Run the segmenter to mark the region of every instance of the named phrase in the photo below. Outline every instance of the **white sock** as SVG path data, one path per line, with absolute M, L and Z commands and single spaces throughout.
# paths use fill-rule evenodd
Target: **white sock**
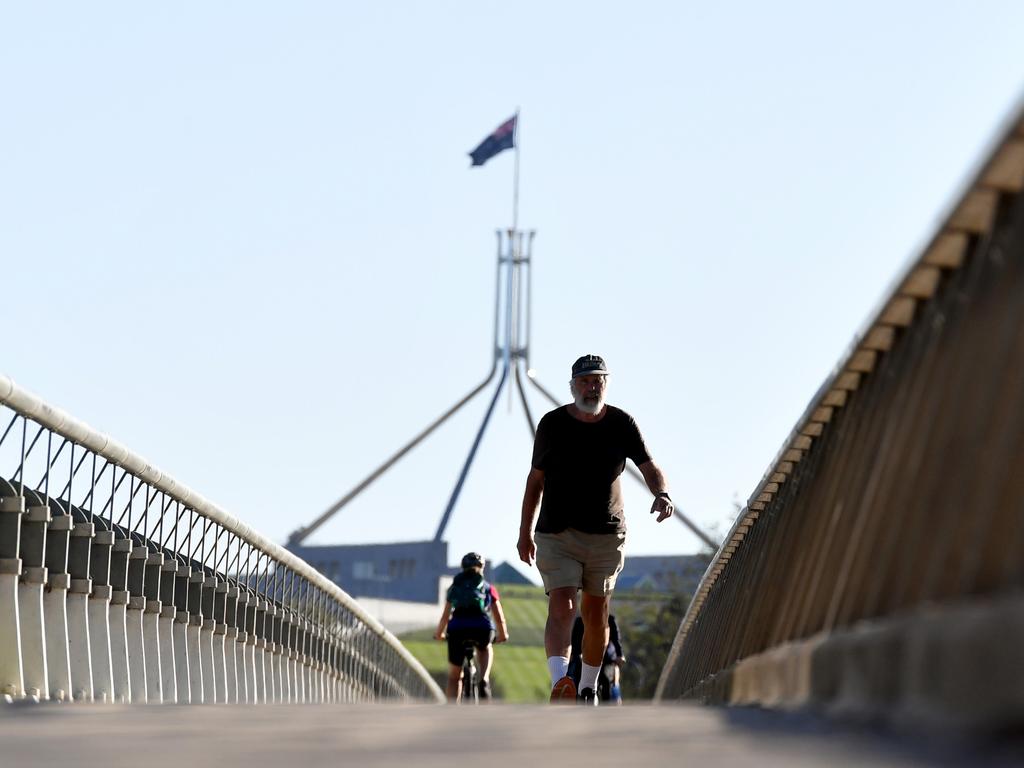
M 597 681 L 601 668 L 600 666 L 593 666 L 583 662 L 580 680 L 580 690 L 588 688 L 592 690 L 596 690 Z
M 553 656 L 547 659 L 549 670 L 551 676 L 552 686 L 559 680 L 566 675 L 569 661 L 569 657 Z

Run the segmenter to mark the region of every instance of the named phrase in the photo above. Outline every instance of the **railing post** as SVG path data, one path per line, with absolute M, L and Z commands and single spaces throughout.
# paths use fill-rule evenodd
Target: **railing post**
M 271 619 L 272 629 L 272 671 L 274 703 L 283 703 L 287 701 L 287 693 L 285 689 L 285 662 L 283 646 L 281 642 L 282 616 L 283 609 L 278 604 L 272 604 L 268 609 L 268 615 Z
M 177 687 L 175 621 L 177 613 L 175 602 L 176 576 L 179 566 L 177 560 L 172 557 L 166 559 L 161 566 L 159 628 L 161 671 L 160 682 L 163 701 L 169 703 L 179 703 Z
M 72 517 L 66 513 L 60 502 L 51 499 L 49 503 L 51 514 L 46 540 L 46 555 L 47 577 L 43 598 L 47 666 L 48 692 L 51 699 L 62 701 L 71 697 L 71 677 L 67 615 L 67 597 L 70 579 L 67 569 L 69 538 L 73 523 Z
M 267 655 L 267 615 L 268 601 L 260 594 L 256 594 L 255 599 L 255 605 L 253 631 L 253 642 L 255 697 L 255 703 L 267 703 L 273 700 L 273 693 L 270 681 L 270 670 Z
M 24 696 L 24 684 L 20 636 L 20 628 L 18 598 L 18 586 L 22 568 L 19 550 L 21 523 L 25 508 L 24 499 L 5 480 L 0 480 L 0 532 L 0 694 L 11 697 Z
M 240 685 L 244 680 L 245 703 L 251 704 L 257 703 L 255 675 L 255 640 L 253 630 L 253 621 L 255 610 L 255 597 L 248 586 L 240 589 L 239 602 L 240 628 L 239 639 L 241 650 Z
M 143 642 L 145 646 L 147 698 L 150 703 L 160 703 L 164 701 L 164 692 L 162 686 L 163 674 L 162 669 L 163 661 L 161 649 L 162 640 L 160 636 L 160 617 L 162 610 L 160 595 L 161 578 L 164 561 L 164 554 L 158 551 L 151 551 L 145 560 L 143 593 L 144 597 L 143 622 Z M 162 642 L 170 643 L 169 637 Z M 174 670 L 170 670 L 172 678 Z
M 112 623 L 110 607 L 113 591 L 111 584 L 112 551 L 114 546 L 114 533 L 110 530 L 98 530 L 92 541 L 90 567 L 93 585 L 88 604 L 90 635 L 90 653 L 93 681 L 93 700 L 103 702 L 114 702 L 116 689 L 114 681 L 111 627 Z
M 325 592 L 318 588 L 318 610 L 316 626 L 316 639 L 317 647 L 319 691 L 320 701 L 326 703 L 329 699 L 330 670 L 327 657 L 327 633 L 326 626 L 329 619 L 328 598 Z
M 298 685 L 296 673 L 293 626 L 294 628 L 294 614 L 291 605 L 294 580 L 294 573 L 290 570 L 287 575 L 288 588 L 282 601 L 281 612 L 281 627 L 280 642 L 282 646 L 282 668 L 284 673 L 283 684 L 284 693 L 286 702 L 294 703 L 298 701 L 297 697 Z
M 331 703 L 337 703 L 341 701 L 342 690 L 341 685 L 342 680 L 340 638 L 341 617 L 339 608 L 335 605 L 331 605 L 329 609 L 328 640 L 328 654 L 330 674 L 330 681 Z
M 313 607 L 310 586 L 307 582 L 305 591 L 306 595 L 299 632 L 300 644 L 300 659 L 304 667 L 303 682 L 303 691 L 304 701 L 311 703 L 316 701 L 316 690 L 314 684 L 314 675 L 315 663 L 312 653 L 312 638 L 313 624 L 311 618 Z
M 232 703 L 245 702 L 245 685 L 244 662 L 242 655 L 243 644 L 239 640 L 238 616 L 239 612 L 239 589 L 235 581 L 229 581 L 225 601 L 226 606 L 225 619 L 225 649 L 227 672 L 227 693 L 228 701 Z
M 196 659 L 190 654 L 188 632 L 190 620 L 189 605 L 189 590 L 191 571 L 189 566 L 178 563 L 175 573 L 175 591 L 174 595 L 175 609 L 173 632 L 175 671 L 175 686 L 178 703 L 192 703 L 191 688 L 191 666 Z
M 317 589 L 311 587 L 312 595 L 312 609 L 310 624 L 310 658 L 312 689 L 312 701 L 320 703 L 325 700 L 324 693 L 323 676 L 324 668 L 322 657 L 321 629 L 323 622 L 321 599 L 322 593 Z
M 190 700 L 192 704 L 205 703 L 212 703 L 214 699 L 212 687 L 209 692 L 208 699 L 204 689 L 205 678 L 204 667 L 213 663 L 211 658 L 205 658 L 202 645 L 202 626 L 203 622 L 202 605 L 202 598 L 205 575 L 199 567 L 190 573 L 188 589 L 188 606 L 187 649 L 189 664 L 189 678 Z
M 127 591 L 128 595 L 125 617 L 128 668 L 131 690 L 131 703 L 147 703 L 148 697 L 146 668 L 147 659 L 144 635 L 144 622 L 143 617 L 146 605 L 146 599 L 144 593 L 145 567 L 149 554 L 148 547 L 143 545 L 134 545 L 131 549 L 128 561 Z M 128 540 L 130 547 L 132 542 Z
M 346 703 L 353 701 L 351 684 L 353 679 L 351 675 L 353 647 L 351 641 L 353 634 L 349 617 L 343 614 L 338 618 L 341 625 L 339 630 L 338 645 L 339 661 L 338 665 L 339 671 L 339 680 L 341 684 L 341 691 L 342 701 Z
M 23 519 L 21 535 L 21 550 L 24 566 L 18 592 L 25 694 L 42 700 L 49 698 L 49 691 L 45 647 L 45 618 L 43 604 L 43 591 L 47 576 L 44 560 L 46 532 L 51 518 L 49 509 L 38 495 L 28 490 L 26 494 L 26 512 Z
M 67 601 L 67 615 L 69 639 L 69 654 L 71 677 L 71 696 L 76 701 L 92 701 L 94 684 L 91 655 L 93 636 L 89 621 L 89 596 L 92 591 L 92 580 L 90 576 L 91 546 L 96 533 L 94 523 L 85 521 L 80 509 L 71 508 L 76 518 L 72 529 L 69 547 L 68 568 L 71 578 Z
M 214 658 L 216 674 L 216 693 L 218 703 L 232 703 L 228 691 L 229 666 L 233 661 L 233 653 L 229 658 L 226 633 L 227 626 L 225 620 L 228 585 L 226 579 L 218 577 L 218 582 L 214 592 L 214 621 L 213 640 Z
M 218 697 L 218 693 L 222 691 L 222 687 L 218 682 L 218 675 L 223 675 L 223 660 L 217 661 L 214 644 L 214 631 L 216 627 L 213 610 L 214 606 L 214 596 L 218 581 L 216 575 L 210 575 L 205 578 L 202 588 L 202 621 L 200 635 L 200 642 L 202 658 L 204 701 L 208 703 L 223 703 L 223 699 Z

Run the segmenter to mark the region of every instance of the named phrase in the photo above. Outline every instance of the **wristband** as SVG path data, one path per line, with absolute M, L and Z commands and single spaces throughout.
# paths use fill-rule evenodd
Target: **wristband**
M 671 504 L 672 500 L 667 491 L 663 491 L 655 494 L 655 498 L 666 498 Z

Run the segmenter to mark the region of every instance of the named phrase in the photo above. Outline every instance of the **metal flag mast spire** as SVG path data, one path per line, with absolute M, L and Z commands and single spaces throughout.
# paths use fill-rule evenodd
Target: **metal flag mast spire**
M 530 411 L 522 379 L 522 373 L 555 406 L 563 405 L 536 380 L 535 373 L 529 364 L 531 331 L 532 253 L 535 230 L 523 231 L 518 228 L 519 144 L 517 135 L 514 140 L 515 161 L 512 227 L 506 230 L 497 230 L 497 263 L 495 293 L 495 307 L 492 367 L 484 380 L 309 524 L 292 532 L 288 539 L 288 546 L 299 545 L 398 461 L 464 406 L 491 383 L 500 369 L 497 385 L 434 535 L 434 541 L 440 541 L 449 523 L 463 486 L 503 388 L 512 372 L 531 434 L 535 435 L 535 422 Z M 716 550 L 719 545 L 676 508 L 675 516 L 706 544 Z M 627 469 L 633 477 L 646 486 L 639 472 L 627 465 Z M 517 108 L 514 120 L 515 130 L 518 135 L 519 113 Z

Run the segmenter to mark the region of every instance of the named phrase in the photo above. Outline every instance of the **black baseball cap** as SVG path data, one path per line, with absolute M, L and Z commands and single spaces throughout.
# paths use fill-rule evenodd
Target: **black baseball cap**
M 604 359 L 596 355 L 584 355 L 575 361 L 572 367 L 572 379 L 584 375 L 607 375 L 609 372 L 605 363 Z

